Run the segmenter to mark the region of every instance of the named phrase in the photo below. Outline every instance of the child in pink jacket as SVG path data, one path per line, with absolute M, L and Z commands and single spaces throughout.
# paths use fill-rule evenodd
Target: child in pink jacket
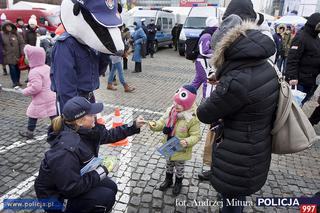
M 26 96 L 31 96 L 32 100 L 27 110 L 28 122 L 27 131 L 20 131 L 19 133 L 20 135 L 29 139 L 33 138 L 38 118 L 48 118 L 53 119 L 56 114 L 56 97 L 55 93 L 50 90 L 51 81 L 50 80 L 50 67 L 45 64 L 45 52 L 43 48 L 26 45 L 24 49 L 25 55 L 28 61 L 30 69 L 29 76 L 28 75 L 29 82 L 26 88 L 21 92 Z

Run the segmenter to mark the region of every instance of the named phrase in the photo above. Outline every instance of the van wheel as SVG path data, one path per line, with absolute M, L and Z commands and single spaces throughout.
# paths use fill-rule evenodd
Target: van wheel
M 158 41 L 154 42 L 154 52 L 156 53 L 157 52 L 159 47 L 158 46 L 158 42 L 156 42 Z

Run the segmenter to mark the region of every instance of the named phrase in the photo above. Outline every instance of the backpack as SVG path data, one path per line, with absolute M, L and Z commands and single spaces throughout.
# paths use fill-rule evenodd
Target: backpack
M 278 104 L 276 114 L 276 118 L 274 122 L 272 132 L 271 130 L 272 140 L 272 153 L 279 154 L 289 154 L 299 152 L 304 150 L 312 146 L 319 138 L 316 134 L 314 129 L 310 122 L 305 114 L 295 101 L 293 100 L 293 96 L 291 90 L 291 86 L 285 81 L 277 67 L 273 65 L 273 63 L 269 61 L 269 62 L 274 68 L 278 76 L 278 80 L 280 88 L 279 95 Z
M 185 55 L 186 59 L 191 60 L 193 61 L 197 59 L 198 55 L 200 54 L 199 49 L 199 45 L 198 45 L 200 37 L 196 37 L 198 38 L 188 38 L 185 43 Z
M 200 37 L 192 38 L 188 38 L 185 43 L 185 55 L 186 59 L 194 61 L 195 60 L 196 60 L 200 53 L 199 48 L 199 41 L 202 35 L 206 34 L 207 33 L 211 35 L 212 36 L 213 32 L 207 31 L 206 29 L 204 30 L 203 30 L 199 36 Z

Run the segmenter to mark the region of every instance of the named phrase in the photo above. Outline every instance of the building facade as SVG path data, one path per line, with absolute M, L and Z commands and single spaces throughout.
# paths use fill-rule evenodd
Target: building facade
M 311 15 L 312 13 L 316 12 L 320 12 L 320 0 L 267 0 L 266 3 L 266 10 L 265 8 L 266 13 L 276 16 L 282 16 L 290 14 L 292 11 L 296 11 L 297 15 L 307 17 Z

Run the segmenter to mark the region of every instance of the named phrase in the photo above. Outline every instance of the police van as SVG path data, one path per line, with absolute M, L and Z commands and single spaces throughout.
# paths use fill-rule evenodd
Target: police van
M 167 46 L 168 45 L 171 49 L 173 44 L 171 32 L 175 24 L 175 17 L 173 13 L 169 11 L 158 9 L 160 8 L 139 8 L 138 10 L 134 12 L 131 26 L 128 24 L 131 34 L 134 29 L 133 24 L 133 22 L 141 22 L 142 19 L 145 19 L 144 23 L 145 23 L 146 27 L 153 19 L 158 31 L 157 32 L 155 38 L 155 47 L 154 45 L 155 52 L 157 51 L 159 47 Z
M 178 44 L 179 52 L 180 55 L 183 56 L 185 55 L 185 43 L 187 39 L 189 39 L 198 38 L 200 34 L 206 27 L 206 19 L 213 16 L 219 19 L 219 14 L 218 5 L 216 4 L 194 4 L 189 13 L 185 21 L 181 31 Z

